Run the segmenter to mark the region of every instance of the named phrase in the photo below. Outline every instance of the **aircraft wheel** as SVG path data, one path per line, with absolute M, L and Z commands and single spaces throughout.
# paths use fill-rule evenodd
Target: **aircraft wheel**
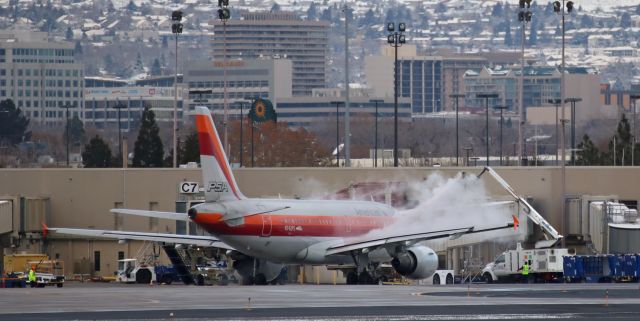
M 258 285 L 267 285 L 267 283 L 266 276 L 262 273 L 260 273 L 256 275 L 255 280 L 255 284 Z
M 141 269 L 136 272 L 136 283 L 141 284 L 148 284 L 151 282 L 152 276 L 152 272 L 147 269 Z
M 199 273 L 196 277 L 196 278 L 195 282 L 197 286 L 204 286 L 205 284 L 205 279 L 204 275 L 200 274 Z
M 217 280 L 217 284 L 223 286 L 228 285 L 229 283 L 229 277 L 225 274 L 219 274 Z
M 440 285 L 441 283 L 440 276 L 437 274 L 436 273 L 433 277 L 433 284 L 436 285 Z
M 346 279 L 346 283 L 349 285 L 353 285 L 358 284 L 358 276 L 356 272 L 352 271 L 351 271 L 347 273 Z
M 253 285 L 254 283 L 254 278 L 251 276 L 243 276 L 242 279 L 242 285 Z
M 358 278 L 358 284 L 366 285 L 371 284 L 373 284 L 373 279 L 369 273 L 365 271 L 361 273 L 360 274 Z

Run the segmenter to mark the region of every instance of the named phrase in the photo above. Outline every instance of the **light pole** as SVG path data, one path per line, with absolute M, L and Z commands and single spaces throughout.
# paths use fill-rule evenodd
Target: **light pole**
M 331 104 L 335 104 L 336 106 L 336 163 L 336 167 L 340 167 L 339 160 L 340 162 L 339 143 L 340 138 L 339 131 L 339 104 L 344 103 L 343 101 L 332 101 Z
M 632 160 L 631 165 L 635 167 L 635 155 L 636 135 L 636 116 L 637 100 L 640 99 L 640 94 L 630 94 L 630 99 L 633 103 L 633 127 L 632 154 Z
M 500 164 L 502 167 L 503 163 L 503 126 L 504 122 L 503 115 L 503 111 L 509 107 L 507 106 L 495 106 L 492 108 L 499 110 L 500 110 L 500 137 L 499 142 L 500 148 L 499 146 L 500 154 Z
M 455 93 L 457 94 L 452 94 L 448 97 L 456 99 L 455 100 L 455 109 L 456 119 L 455 124 L 456 138 L 455 151 L 456 149 L 455 155 L 456 153 L 456 166 L 459 166 L 459 99 L 465 97 L 465 94 L 461 94 Z
M 177 168 L 177 119 L 178 89 L 178 34 L 181 34 L 183 30 L 183 24 L 179 22 L 182 20 L 183 12 L 178 10 L 172 12 L 172 32 L 175 36 L 175 61 L 174 84 L 174 97 L 173 120 L 173 168 Z
M 121 124 L 121 109 L 126 108 L 127 108 L 127 106 L 121 103 L 119 103 L 112 107 L 117 110 L 118 126 L 118 143 L 119 141 L 118 149 L 120 158 L 123 162 L 123 168 L 124 166 L 124 161 L 122 145 Z
M 566 181 L 565 169 L 566 157 L 565 147 L 566 143 L 565 130 L 564 125 L 566 121 L 565 116 L 565 36 L 565 17 L 566 13 L 570 14 L 573 10 L 573 2 L 562 0 L 562 4 L 560 1 L 554 1 L 553 6 L 554 12 L 561 15 L 562 19 L 562 37 L 561 72 L 561 90 L 562 116 L 561 120 L 562 124 L 561 149 L 562 157 L 561 170 L 562 174 L 561 187 L 561 234 L 565 235 L 566 217 L 565 209 Z M 565 248 L 566 244 L 564 236 L 561 240 L 561 247 Z
M 558 161 L 559 155 L 558 156 L 559 146 L 559 121 L 558 108 L 561 104 L 561 100 L 559 99 L 549 99 L 548 102 L 555 105 L 555 141 L 556 139 L 555 146 L 555 163 L 556 167 L 558 165 Z
M 389 33 L 387 39 L 390 46 L 394 47 L 394 117 L 394 167 L 398 167 L 398 48 L 402 46 L 406 41 L 404 34 L 403 34 L 406 30 L 406 24 L 402 22 L 398 23 L 398 31 L 396 31 L 395 24 L 394 22 L 387 22 L 387 30 Z
M 378 147 L 378 104 L 384 102 L 384 100 L 374 99 L 369 101 L 375 103 L 375 113 L 374 140 L 374 167 L 378 168 L 377 167 L 377 163 L 378 157 L 377 153 Z
M 576 137 L 575 136 L 575 128 L 576 120 L 575 122 L 576 112 L 576 103 L 582 101 L 582 99 L 580 98 L 565 98 L 565 103 L 569 102 L 571 105 L 571 162 L 574 167 L 575 165 L 575 153 L 576 149 L 575 142 Z
M 350 151 L 350 138 L 351 134 L 350 129 L 350 99 L 349 76 L 349 53 L 348 30 L 348 24 L 349 8 L 346 4 L 343 9 L 345 16 L 345 119 L 345 139 L 344 137 L 345 145 L 344 144 L 345 152 L 345 167 L 350 167 L 351 164 L 350 159 L 351 156 Z
M 530 8 L 532 0 L 519 0 L 519 4 L 520 10 L 518 14 L 518 18 L 522 23 L 521 50 L 521 67 L 519 81 L 519 105 L 518 116 L 519 120 L 518 127 L 518 161 L 521 166 L 524 162 L 522 157 L 523 149 L 523 126 L 526 120 L 524 106 L 524 76 L 525 54 L 526 26 L 527 22 L 531 22 L 532 14 Z
M 489 166 L 489 157 L 490 159 L 489 150 L 489 98 L 498 98 L 498 94 L 496 93 L 481 93 L 476 95 L 477 98 L 484 98 L 485 100 L 485 105 L 486 111 L 485 109 L 486 121 L 486 166 Z
M 224 114 L 223 118 L 224 138 L 224 148 L 227 153 L 229 153 L 228 138 L 228 111 L 227 88 L 227 65 L 226 38 L 226 24 L 230 17 L 230 11 L 228 8 L 229 0 L 218 0 L 218 18 L 222 21 L 223 27 L 223 63 L 222 61 L 223 69 L 223 102 Z

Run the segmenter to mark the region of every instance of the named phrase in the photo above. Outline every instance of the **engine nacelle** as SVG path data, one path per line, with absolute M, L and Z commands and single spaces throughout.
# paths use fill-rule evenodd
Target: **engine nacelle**
M 399 253 L 392 259 L 391 263 L 396 272 L 405 277 L 412 279 L 423 279 L 432 276 L 435 272 L 438 266 L 438 258 L 435 252 L 429 247 L 417 245 L 409 248 L 405 251 Z

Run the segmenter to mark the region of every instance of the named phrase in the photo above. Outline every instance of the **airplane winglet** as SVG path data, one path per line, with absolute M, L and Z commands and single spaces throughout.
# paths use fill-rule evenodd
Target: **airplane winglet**
M 519 221 L 517 217 L 514 215 L 512 215 L 513 221 L 514 231 L 517 231 L 519 225 Z

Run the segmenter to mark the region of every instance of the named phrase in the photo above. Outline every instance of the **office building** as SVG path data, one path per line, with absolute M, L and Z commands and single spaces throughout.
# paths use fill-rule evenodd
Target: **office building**
M 131 128 L 135 128 L 140 121 L 144 109 L 147 105 L 154 111 L 156 122 L 161 123 L 173 123 L 174 87 L 149 87 L 127 86 L 125 87 L 107 87 L 85 88 L 84 92 L 85 102 L 85 113 L 84 118 L 85 124 L 91 124 L 98 128 L 104 129 L 109 128 L 117 128 L 118 124 L 118 111 L 115 106 L 123 105 L 123 107 L 120 111 L 120 118 L 122 130 L 126 132 Z M 177 116 L 180 121 L 183 117 L 182 103 L 183 95 L 183 86 L 178 86 L 178 103 Z
M 211 93 L 201 94 L 189 94 L 188 109 L 193 110 L 196 105 L 206 106 L 211 109 L 213 113 L 224 114 L 224 85 L 226 77 L 227 99 L 229 114 L 233 117 L 237 117 L 240 112 L 240 103 L 244 103 L 245 115 L 248 111 L 248 99 L 262 98 L 271 100 L 276 108 L 280 99 L 292 97 L 292 61 L 287 59 L 252 59 L 250 60 L 233 60 L 227 61 L 226 66 L 220 61 L 201 61 L 187 63 L 185 74 L 185 84 L 189 91 L 211 91 Z
M 74 58 L 74 44 L 65 42 L 50 42 L 46 32 L 34 32 L 26 30 L 6 30 L 0 32 L 0 100 L 12 99 L 17 107 L 21 108 L 32 124 L 49 125 L 55 125 L 66 121 L 66 106 L 70 109 L 69 117 L 76 115 L 83 119 L 83 65 Z
M 214 26 L 213 47 L 213 56 L 215 61 L 222 62 L 226 46 L 226 60 L 242 59 L 273 58 L 284 58 L 292 60 L 293 85 L 292 92 L 293 96 L 310 96 L 313 88 L 325 88 L 327 75 L 328 35 L 329 23 L 321 21 L 304 21 L 292 12 L 261 12 L 259 13 L 242 13 L 241 18 L 227 21 L 225 31 L 222 23 L 217 18 Z
M 398 89 L 399 97 L 411 98 L 412 112 L 415 115 L 455 110 L 455 100 L 448 97 L 452 94 L 464 93 L 464 73 L 469 70 L 480 70 L 487 62 L 487 58 L 479 55 L 470 55 L 452 54 L 433 56 L 418 55 L 415 46 L 409 45 L 400 49 L 398 56 Z M 382 97 L 393 97 L 394 91 L 394 74 L 393 70 L 394 54 L 389 48 L 384 48 L 380 56 L 365 57 L 365 71 L 368 85 L 372 88 L 374 95 Z

